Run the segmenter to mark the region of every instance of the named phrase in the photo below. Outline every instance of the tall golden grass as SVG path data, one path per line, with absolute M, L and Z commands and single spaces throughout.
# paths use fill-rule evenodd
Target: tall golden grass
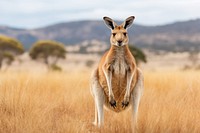
M 105 118 L 104 127 L 100 129 L 93 126 L 92 123 L 94 119 L 94 104 L 92 96 L 90 95 L 89 82 L 90 73 L 85 72 L 81 73 L 46 73 L 48 74 L 17 72 L 7 72 L 3 73 L 0 73 L 0 133 L 54 133 L 99 132 L 113 132 L 126 133 L 131 132 L 131 111 L 130 109 L 120 113 L 115 113 L 111 111 L 105 111 Z M 200 133 L 200 71 L 191 71 L 181 72 L 169 71 L 167 72 L 144 72 L 145 78 L 145 87 L 144 94 L 141 101 L 139 109 L 138 126 L 138 133 Z

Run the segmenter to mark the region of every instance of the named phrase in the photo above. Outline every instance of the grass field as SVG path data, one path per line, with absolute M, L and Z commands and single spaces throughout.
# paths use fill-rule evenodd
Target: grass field
M 127 110 L 121 113 L 116 113 L 109 111 L 105 111 L 105 120 L 104 127 L 101 129 L 96 128 L 91 124 L 94 119 L 94 103 L 88 86 L 89 82 L 90 73 L 86 72 L 78 73 L 48 73 L 44 74 L 36 73 L 31 73 L 15 72 L 13 73 L 5 72 L 0 74 L 0 133 L 58 133 L 95 132 L 110 133 L 112 132 L 127 133 L 131 132 L 131 110 Z M 182 72 L 170 71 L 166 72 L 144 72 L 145 78 L 145 89 L 139 109 L 138 128 L 139 133 L 200 133 L 200 71 L 186 71 Z

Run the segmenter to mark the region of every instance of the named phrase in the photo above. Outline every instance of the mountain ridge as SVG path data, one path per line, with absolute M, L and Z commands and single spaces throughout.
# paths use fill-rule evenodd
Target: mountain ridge
M 17 39 L 21 41 L 24 45 L 26 49 L 30 48 L 32 44 L 38 40 L 54 40 L 59 41 L 67 45 L 71 45 L 80 43 L 86 40 L 96 40 L 105 42 L 109 43 L 110 30 L 105 26 L 103 21 L 93 20 L 81 20 L 83 21 L 64 22 L 51 25 L 34 29 L 25 29 L 17 28 L 6 26 L 0 26 L 0 34 L 6 35 Z M 130 44 L 134 44 L 137 46 L 142 48 L 172 50 L 176 49 L 176 50 L 180 49 L 182 50 L 186 49 L 190 49 L 190 47 L 195 47 L 195 49 L 199 49 L 200 41 L 200 19 L 192 19 L 194 20 L 182 21 L 176 22 L 164 25 L 152 26 L 147 26 L 138 24 L 134 24 L 128 31 L 129 32 Z M 119 20 L 117 23 L 121 23 Z

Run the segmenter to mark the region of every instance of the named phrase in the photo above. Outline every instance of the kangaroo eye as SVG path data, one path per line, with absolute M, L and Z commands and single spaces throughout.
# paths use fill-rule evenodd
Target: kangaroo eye
M 112 33 L 113 36 L 117 35 L 115 34 L 117 33 Z
M 126 34 L 128 33 L 123 33 L 124 36 L 128 35 Z

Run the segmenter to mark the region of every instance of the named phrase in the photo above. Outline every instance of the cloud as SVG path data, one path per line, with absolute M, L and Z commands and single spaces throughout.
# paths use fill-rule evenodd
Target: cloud
M 123 20 L 127 17 L 131 15 L 136 15 L 136 23 L 140 23 L 146 25 L 152 25 L 163 24 L 173 22 L 179 20 L 186 20 L 200 17 L 200 9 L 198 5 L 200 5 L 200 1 L 196 0 L 162 0 L 164 1 L 156 0 L 151 1 L 147 0 L 128 0 L 124 1 L 118 0 L 86 0 L 82 1 L 72 0 L 59 0 L 59 2 L 54 0 L 0 0 L 0 19 L 1 17 L 0 25 L 7 25 L 19 27 L 25 27 L 30 28 L 43 26 L 60 22 L 87 19 L 96 19 L 101 20 L 103 16 L 107 15 L 117 20 Z

